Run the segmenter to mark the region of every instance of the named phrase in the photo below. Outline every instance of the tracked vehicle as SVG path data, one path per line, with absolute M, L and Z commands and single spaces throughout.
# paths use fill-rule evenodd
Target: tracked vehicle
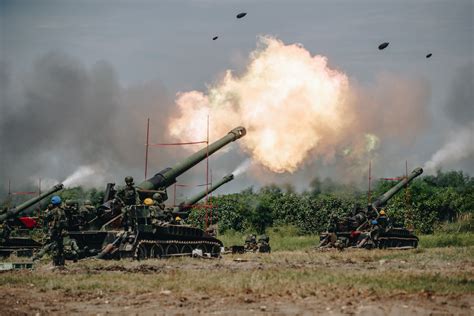
M 31 256 L 33 252 L 42 247 L 41 243 L 33 239 L 29 234 L 31 230 L 37 227 L 37 223 L 35 219 L 27 216 L 21 217 L 20 213 L 35 204 L 63 188 L 63 184 L 57 184 L 49 190 L 36 197 L 32 198 L 21 204 L 0 214 L 0 223 L 2 227 L 0 230 L 0 256 L 8 256 L 14 253 L 18 256 Z M 11 227 L 14 222 L 16 223 L 15 227 Z
M 176 223 L 172 220 L 153 225 L 151 221 L 150 207 L 143 205 L 135 205 L 129 206 L 128 213 L 135 223 L 133 228 L 126 231 L 121 227 L 121 212 L 113 198 L 113 185 L 109 184 L 106 193 L 106 200 L 100 211 L 101 215 L 89 223 L 88 229 L 79 231 L 69 231 L 69 237 L 75 239 L 84 257 L 97 254 L 99 258 L 118 258 L 131 257 L 140 259 L 192 254 L 192 249 L 199 249 L 214 256 L 219 255 L 222 242 L 200 229 Z M 170 168 L 165 169 L 146 180 L 136 186 L 142 199 L 152 196 L 155 192 L 166 192 L 166 188 L 176 183 L 176 178 L 213 153 L 230 143 L 242 137 L 246 134 L 245 128 L 239 127 L 232 130 L 225 136 L 215 142 L 195 153 L 183 161 Z M 185 215 L 190 204 L 194 203 L 206 195 L 201 193 L 197 199 L 191 199 L 175 209 L 168 209 L 170 217 Z M 234 178 L 229 176 L 214 186 L 214 189 Z M 164 200 L 168 196 L 164 193 Z
M 320 235 L 320 242 L 319 247 L 332 247 L 343 248 L 347 247 L 368 248 L 399 248 L 403 249 L 414 248 L 418 246 L 418 237 L 414 235 L 412 231 L 406 228 L 392 224 L 388 218 L 380 216 L 380 212 L 386 204 L 393 196 L 414 179 L 423 173 L 422 168 L 415 168 L 409 176 L 402 180 L 372 203 L 368 205 L 367 209 L 357 209 L 352 216 L 346 217 L 340 220 L 336 219 L 331 220 L 328 231 Z

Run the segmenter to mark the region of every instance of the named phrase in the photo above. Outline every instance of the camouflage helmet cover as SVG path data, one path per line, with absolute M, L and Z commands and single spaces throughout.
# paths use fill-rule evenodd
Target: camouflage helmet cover
M 130 184 L 128 183 L 133 183 L 133 179 L 134 181 L 133 177 L 129 176 L 125 177 L 125 183 Z
M 92 205 L 91 201 L 89 200 L 85 200 L 84 203 L 84 205 Z
M 157 192 L 158 193 L 154 193 L 152 197 L 154 199 L 152 200 L 161 201 L 163 199 L 161 193 Z

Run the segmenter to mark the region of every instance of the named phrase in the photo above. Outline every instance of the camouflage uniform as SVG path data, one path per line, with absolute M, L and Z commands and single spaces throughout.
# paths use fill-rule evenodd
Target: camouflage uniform
M 83 205 L 79 208 L 79 217 L 81 222 L 81 226 L 84 226 L 90 221 L 96 217 L 96 210 L 92 205 L 92 204 L 89 200 L 85 200 Z
M 264 234 L 259 236 L 257 246 L 257 251 L 260 253 L 267 253 L 271 252 L 271 248 L 269 242 L 269 237 L 266 235 Z
M 134 226 L 133 219 L 131 215 L 131 210 L 130 206 L 136 205 L 140 205 L 141 203 L 137 189 L 134 187 L 133 178 L 129 176 L 125 177 L 126 186 L 119 189 L 115 197 L 121 202 L 124 207 L 122 207 L 122 224 L 125 230 L 128 230 Z
M 49 226 L 49 222 L 51 219 L 51 212 L 54 208 L 54 206 L 53 204 L 49 204 L 46 209 L 43 213 L 42 220 L 42 227 L 44 230 L 44 231 L 48 230 Z
M 165 213 L 165 204 L 163 203 L 162 194 L 158 193 L 154 193 L 153 198 L 154 204 L 149 208 L 150 212 L 151 221 L 152 225 L 161 226 L 166 222 L 167 218 L 166 214 Z
M 12 231 L 12 229 L 7 221 L 0 223 L 0 243 L 5 243 L 9 238 Z
M 75 262 L 78 260 L 80 251 L 79 247 L 77 244 L 76 240 L 68 237 L 67 237 L 63 239 L 64 253 L 64 257 Z
M 77 202 L 75 202 L 71 200 L 66 200 L 65 205 L 63 208 L 65 216 L 66 216 L 67 224 L 67 229 L 70 230 L 75 230 L 80 224 L 79 211 L 77 206 Z
M 126 186 L 120 189 L 117 193 L 116 197 L 121 200 L 122 203 L 126 206 L 134 205 L 138 205 L 141 203 L 137 189 L 134 187 L 133 178 L 131 177 L 127 177 L 125 178 Z
M 256 235 L 252 234 L 247 236 L 245 242 L 244 247 L 245 251 L 251 252 L 255 252 L 258 250 L 256 238 Z
M 45 245 L 33 259 L 34 260 L 41 258 L 44 254 L 52 252 L 53 258 L 53 265 L 60 266 L 64 265 L 65 258 L 64 257 L 64 247 L 63 238 L 66 232 L 65 230 L 67 226 L 67 221 L 64 210 L 61 206 L 56 206 L 47 215 L 49 230 L 49 241 Z

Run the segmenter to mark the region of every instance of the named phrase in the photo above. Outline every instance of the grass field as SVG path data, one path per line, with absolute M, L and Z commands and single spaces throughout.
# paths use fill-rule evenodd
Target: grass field
M 68 263 L 64 269 L 53 268 L 46 259 L 31 270 L 0 272 L 0 314 L 100 314 L 106 312 L 114 313 L 159 314 L 196 314 L 201 313 L 226 314 L 282 314 L 286 315 L 309 314 L 371 314 L 376 315 L 393 314 L 398 315 L 439 313 L 468 315 L 474 313 L 474 233 L 439 233 L 435 235 L 420 236 L 420 248 L 409 250 L 374 250 L 350 249 L 342 251 L 331 250 L 321 251 L 314 249 L 319 241 L 319 236 L 299 236 L 294 228 L 288 227 L 268 230 L 273 253 L 263 254 L 224 255 L 221 259 L 176 258 L 163 260 L 130 261 L 105 261 L 93 259 L 82 260 L 77 263 Z M 245 234 L 230 232 L 219 237 L 226 245 L 243 244 Z
M 273 251 L 281 251 L 308 250 L 313 248 L 319 244 L 319 235 L 298 235 L 296 228 L 290 226 L 288 227 L 279 227 L 266 230 L 270 240 L 271 246 Z M 422 248 L 447 247 L 463 247 L 474 246 L 474 232 L 464 232 L 460 233 L 456 232 L 440 232 L 432 235 L 423 235 L 419 236 L 420 240 L 419 247 Z M 247 234 L 233 231 L 230 231 L 217 237 L 222 240 L 226 246 L 243 244 Z
M 419 249 L 403 251 L 395 250 L 372 250 L 318 251 L 313 249 L 318 240 L 317 236 L 298 236 L 287 231 L 279 230 L 269 232 L 273 250 L 271 254 L 226 255 L 220 259 L 177 258 L 164 260 L 128 261 L 101 261 L 93 259 L 68 264 L 65 269 L 53 269 L 48 262 L 41 263 L 33 271 L 13 271 L 0 273 L 0 314 L 20 314 L 24 312 L 83 314 L 95 314 L 103 312 L 149 314 L 159 313 L 176 314 L 215 313 L 219 314 L 266 313 L 287 315 L 323 313 L 362 313 L 368 309 L 373 314 L 413 314 L 448 313 L 469 314 L 473 312 L 474 288 L 474 247 L 472 243 L 472 234 L 460 234 L 456 237 L 434 236 L 422 236 Z M 228 244 L 241 244 L 243 235 L 233 233 L 220 237 Z

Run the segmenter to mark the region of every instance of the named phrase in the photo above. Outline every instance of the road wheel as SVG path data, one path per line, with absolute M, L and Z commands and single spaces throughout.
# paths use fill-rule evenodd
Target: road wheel
M 137 251 L 137 259 L 140 260 L 144 260 L 148 258 L 148 252 L 146 246 L 144 244 L 140 244 Z
M 172 255 L 180 253 L 179 252 L 178 246 L 175 244 L 169 244 L 166 248 L 165 253 L 167 256 Z
M 153 245 L 150 251 L 150 257 L 153 258 L 161 258 L 164 254 L 164 250 L 162 246 L 163 245 L 158 244 L 154 244 L 156 245 Z
M 193 250 L 193 247 L 190 245 L 183 245 L 181 248 L 181 249 L 180 253 L 184 254 L 188 254 L 191 255 Z
M 218 257 L 220 255 L 221 249 L 218 245 L 213 245 L 211 249 L 211 256 L 216 257 Z

